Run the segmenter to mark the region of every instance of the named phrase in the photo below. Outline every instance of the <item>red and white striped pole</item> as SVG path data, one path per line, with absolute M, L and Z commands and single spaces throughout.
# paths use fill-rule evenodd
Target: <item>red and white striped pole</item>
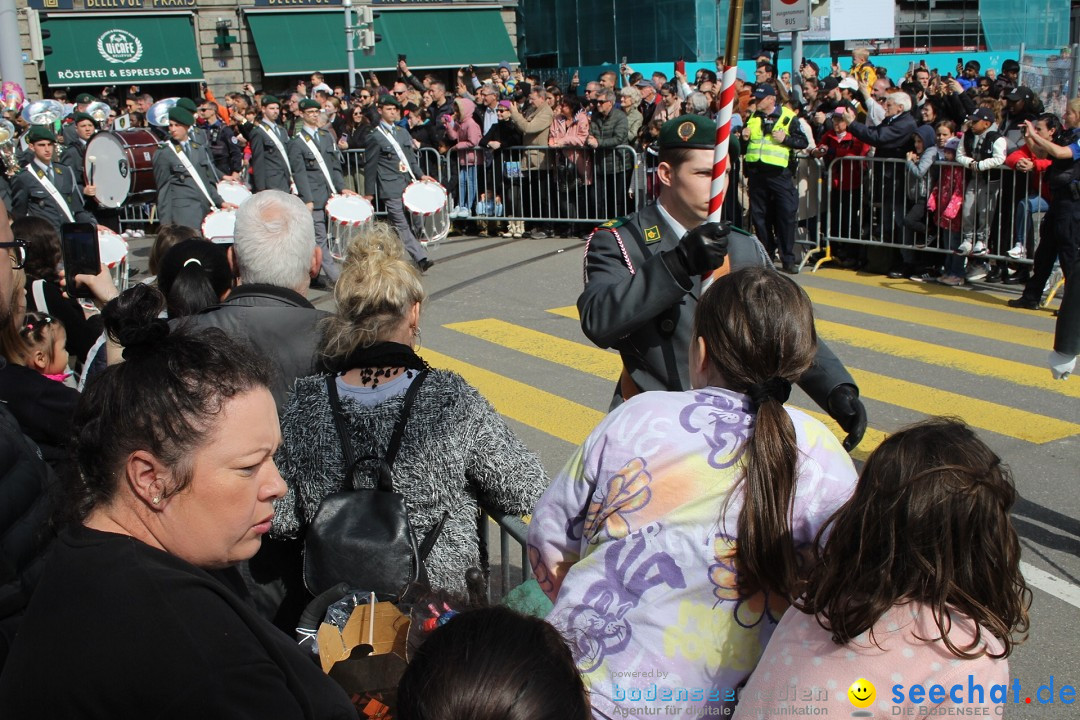
M 718 117 L 709 205 L 707 222 L 719 222 L 728 187 L 729 150 L 732 118 L 735 102 L 735 88 L 744 0 L 730 0 L 720 97 L 721 105 Z M 717 270 L 703 279 L 703 291 L 716 278 Z

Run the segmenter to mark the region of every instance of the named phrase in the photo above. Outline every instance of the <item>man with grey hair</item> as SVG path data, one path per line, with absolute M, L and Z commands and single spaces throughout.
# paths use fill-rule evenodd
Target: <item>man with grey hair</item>
M 628 152 L 617 148 L 622 145 L 628 145 L 628 117 L 616 104 L 615 91 L 606 87 L 596 91 L 597 106 L 590 119 L 588 146 L 595 149 L 594 163 L 597 181 L 600 187 L 599 202 L 605 203 L 598 210 L 600 216 L 613 218 L 628 214 L 629 173 L 633 170 L 632 163 L 627 163 Z
M 312 374 L 317 369 L 318 323 L 327 313 L 316 309 L 306 298 L 310 280 L 317 273 L 321 263 L 321 251 L 316 244 L 310 212 L 298 197 L 276 190 L 265 190 L 254 195 L 237 210 L 234 245 L 229 249 L 230 265 L 240 281 L 227 300 L 196 315 L 193 321 L 202 326 L 222 328 L 231 337 L 245 339 L 272 362 L 277 371 L 270 387 L 280 411 L 297 378 Z

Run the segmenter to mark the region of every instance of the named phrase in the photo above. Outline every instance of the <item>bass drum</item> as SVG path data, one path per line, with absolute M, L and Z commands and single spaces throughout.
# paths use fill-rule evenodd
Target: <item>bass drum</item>
M 146 129 L 131 129 L 117 132 L 102 132 L 93 136 L 87 146 L 84 157 L 84 168 L 87 184 L 97 185 L 96 201 L 104 207 L 119 208 L 130 196 L 140 196 L 140 200 L 150 202 L 156 191 L 151 161 L 159 146 L 158 137 Z

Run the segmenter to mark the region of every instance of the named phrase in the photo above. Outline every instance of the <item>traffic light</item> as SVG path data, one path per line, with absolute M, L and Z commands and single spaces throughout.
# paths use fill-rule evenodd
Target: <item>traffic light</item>
M 27 15 L 30 43 L 30 53 L 32 61 L 41 61 L 53 52 L 53 48 L 49 45 L 44 45 L 44 40 L 48 40 L 51 36 L 51 30 L 43 26 L 48 20 L 48 18 L 42 18 L 36 9 L 30 8 L 26 10 Z
M 231 21 L 223 19 L 218 19 L 216 25 L 216 33 L 214 41 L 220 51 L 230 50 L 232 42 L 237 42 L 237 37 L 229 34 L 229 29 L 231 25 Z
M 372 10 L 370 6 L 364 6 L 359 9 L 360 19 L 360 30 L 359 34 L 360 48 L 366 57 L 375 55 L 375 43 L 382 41 L 382 36 L 374 32 L 374 21 L 380 14 Z

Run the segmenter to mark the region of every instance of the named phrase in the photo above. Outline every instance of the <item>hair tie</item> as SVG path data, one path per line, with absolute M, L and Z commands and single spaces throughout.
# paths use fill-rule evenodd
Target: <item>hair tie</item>
M 766 400 L 775 399 L 781 404 L 785 403 L 790 396 L 792 382 L 780 377 L 773 377 L 765 381 L 751 385 L 746 392 L 749 397 L 754 408 L 760 407 Z
M 183 267 L 185 267 L 193 263 L 198 265 L 202 267 L 201 261 L 199 259 L 192 257 L 194 258 L 190 258 L 184 262 Z

